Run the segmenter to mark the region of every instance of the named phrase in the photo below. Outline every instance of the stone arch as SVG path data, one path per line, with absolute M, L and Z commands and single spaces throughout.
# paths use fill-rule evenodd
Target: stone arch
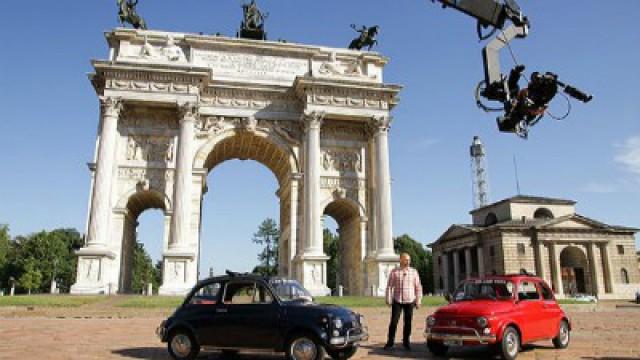
M 589 279 L 591 278 L 587 259 L 585 252 L 580 248 L 576 246 L 567 246 L 560 252 L 560 262 L 562 281 L 564 292 L 565 294 L 586 293 L 593 293 Z
M 487 214 L 485 218 L 485 222 L 484 225 L 486 226 L 490 226 L 496 224 L 498 221 L 496 214 L 492 212 L 491 212 Z
M 279 135 L 263 129 L 256 129 L 252 131 L 242 130 L 233 128 L 223 131 L 207 140 L 196 152 L 193 162 L 193 169 L 200 169 L 204 168 L 210 170 L 216 165 L 224 160 L 215 163 L 215 159 L 210 158 L 216 148 L 222 144 L 237 137 L 245 138 L 249 137 L 270 144 L 281 151 L 281 154 L 288 165 L 289 173 L 300 173 L 300 166 L 298 157 L 293 149 L 293 144 L 285 140 Z M 262 163 L 272 170 L 280 182 L 281 178 L 272 167 L 262 161 Z M 226 160 L 234 158 L 230 157 Z M 261 162 L 260 160 L 255 160 Z
M 121 197 L 118 203 L 118 207 L 116 213 L 120 215 L 121 233 L 121 238 L 120 243 L 121 249 L 119 262 L 120 272 L 118 288 L 121 293 L 126 293 L 131 292 L 132 288 L 133 260 L 133 252 L 137 237 L 138 217 L 145 211 L 152 209 L 158 209 L 163 211 L 165 218 L 169 215 L 171 206 L 169 199 L 165 194 L 153 189 L 141 189 L 137 189 L 131 190 Z M 165 230 L 164 238 L 167 235 Z
M 237 128 L 231 128 L 220 132 L 210 138 L 197 150 L 193 162 L 194 169 L 204 169 L 208 174 L 217 166 L 229 160 L 254 160 L 269 169 L 277 179 L 279 188 L 276 194 L 279 198 L 280 204 L 279 228 L 280 232 L 279 253 L 279 265 L 278 272 L 280 276 L 291 276 L 292 267 L 290 263 L 291 253 L 296 251 L 290 247 L 293 238 L 298 239 L 298 230 L 291 231 L 291 216 L 292 206 L 299 206 L 291 204 L 292 191 L 299 192 L 299 186 L 292 187 L 292 178 L 300 171 L 298 159 L 294 150 L 295 144 L 287 141 L 279 135 L 265 129 L 259 128 L 252 130 Z M 198 222 L 202 224 L 202 216 L 200 212 Z M 201 201 L 204 196 L 201 192 Z
M 338 263 L 339 277 L 340 284 L 344 286 L 344 291 L 346 295 L 362 295 L 364 290 L 363 265 L 362 259 L 365 251 L 362 239 L 362 231 L 363 209 L 359 203 L 349 198 L 341 197 L 343 198 L 331 199 L 326 201 L 322 204 L 323 214 L 330 216 L 338 222 L 338 249 L 339 259 Z
M 554 214 L 551 210 L 547 208 L 542 207 L 537 209 L 536 209 L 533 216 L 536 219 L 552 219 L 554 218 Z

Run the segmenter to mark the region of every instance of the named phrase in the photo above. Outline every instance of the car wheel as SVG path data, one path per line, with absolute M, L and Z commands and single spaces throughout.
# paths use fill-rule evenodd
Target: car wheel
M 324 347 L 317 341 L 315 337 L 309 334 L 299 334 L 291 337 L 287 343 L 286 352 L 288 360 L 322 360 L 325 358 L 326 354 Z
M 427 347 L 431 353 L 432 353 L 437 356 L 445 356 L 448 350 L 448 346 L 444 345 L 444 344 L 439 342 L 427 341 Z
M 328 351 L 329 356 L 333 359 L 336 360 L 345 360 L 350 358 L 357 352 L 358 346 L 356 345 L 352 345 L 346 347 L 342 349 L 332 350 Z
M 190 360 L 195 359 L 200 351 L 200 347 L 195 338 L 189 331 L 180 329 L 179 330 L 172 332 L 168 339 L 168 351 L 172 358 L 179 360 Z
M 563 349 L 568 347 L 570 340 L 570 331 L 568 322 L 565 320 L 561 320 L 558 335 L 552 340 L 555 348 L 559 349 Z
M 500 354 L 502 359 L 507 360 L 512 360 L 516 359 L 519 351 L 520 345 L 520 337 L 518 331 L 514 327 L 510 326 L 505 329 L 503 334 L 501 343 L 499 343 L 498 348 Z

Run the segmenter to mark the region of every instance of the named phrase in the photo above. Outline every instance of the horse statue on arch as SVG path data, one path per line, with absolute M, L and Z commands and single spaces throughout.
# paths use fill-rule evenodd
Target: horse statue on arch
M 361 50 L 365 47 L 368 47 L 369 52 L 373 46 L 378 44 L 376 38 L 379 31 L 379 26 L 375 25 L 371 27 L 367 27 L 363 25 L 360 29 L 357 29 L 355 24 L 351 24 L 351 28 L 360 33 L 359 37 L 352 40 L 348 49 Z
M 139 29 L 146 30 L 147 28 L 146 22 L 144 20 L 141 16 L 137 14 L 136 7 L 139 0 L 117 0 L 118 5 L 119 9 L 119 13 L 118 13 L 121 26 L 125 27 L 125 23 L 131 24 L 135 29 Z

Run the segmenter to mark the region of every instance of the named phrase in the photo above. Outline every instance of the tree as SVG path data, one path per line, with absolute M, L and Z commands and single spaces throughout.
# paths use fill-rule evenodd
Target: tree
M 146 290 L 148 283 L 152 283 L 154 289 L 157 289 L 160 283 L 154 266 L 151 258 L 144 247 L 142 243 L 136 241 L 133 248 L 132 280 L 131 287 L 131 291 L 135 293 L 141 293 Z
M 23 288 L 27 289 L 29 294 L 31 294 L 32 289 L 37 289 L 40 287 L 43 277 L 41 272 L 36 269 L 35 261 L 28 261 L 25 265 L 22 274 L 18 280 L 18 284 Z
M 331 289 L 336 289 L 338 285 L 339 266 L 339 244 L 338 240 L 339 238 L 337 234 L 332 233 L 329 229 L 325 228 L 323 231 L 323 246 L 325 250 L 327 256 L 331 257 L 327 262 L 327 286 Z
M 7 225 L 0 225 L 0 289 L 2 289 L 3 285 L 7 283 L 7 278 L 6 274 L 7 270 L 7 264 L 9 259 L 10 241 L 9 230 Z
M 394 250 L 399 253 L 405 252 L 409 254 L 411 258 L 412 267 L 413 267 L 418 271 L 423 288 L 423 292 L 428 293 L 434 291 L 433 276 L 433 271 L 432 256 L 431 252 L 426 250 L 423 244 L 415 240 L 408 235 L 404 234 L 394 239 Z
M 274 220 L 270 218 L 266 218 L 260 225 L 257 232 L 253 236 L 253 242 L 264 246 L 263 250 L 258 255 L 259 265 L 254 268 L 253 272 L 265 275 L 276 275 L 278 270 L 278 247 L 280 234 L 278 226 Z

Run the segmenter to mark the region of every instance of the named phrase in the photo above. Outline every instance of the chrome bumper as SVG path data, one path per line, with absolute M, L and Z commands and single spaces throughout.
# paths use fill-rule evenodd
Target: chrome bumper
M 345 347 L 352 344 L 363 341 L 367 341 L 369 337 L 368 328 L 364 327 L 360 329 L 349 329 L 345 336 L 341 336 L 335 337 L 330 338 L 329 343 L 333 346 L 340 348 Z M 352 331 L 353 332 L 357 330 L 362 331 L 358 334 L 352 335 Z
M 451 328 L 451 329 L 467 331 L 471 331 L 475 334 L 470 334 L 466 335 L 462 334 L 455 334 L 444 332 L 433 332 L 429 329 L 426 330 L 424 334 L 427 340 L 454 341 L 470 341 L 477 342 L 481 344 L 487 344 L 496 342 L 496 335 L 484 335 L 480 334 L 477 330 L 473 328 L 459 327 Z
M 166 329 L 164 326 L 164 324 L 161 324 L 161 325 L 157 327 L 155 332 L 159 339 L 162 340 L 165 338 L 166 333 Z

